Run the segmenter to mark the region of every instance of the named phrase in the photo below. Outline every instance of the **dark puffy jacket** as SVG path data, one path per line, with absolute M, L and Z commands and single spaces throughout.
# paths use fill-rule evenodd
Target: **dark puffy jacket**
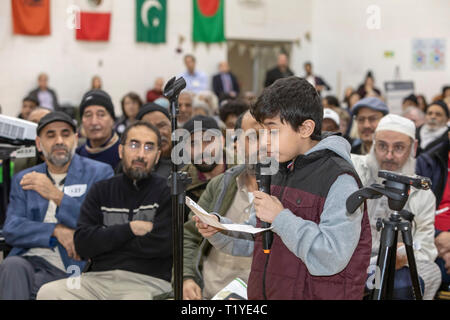
M 432 182 L 432 190 L 436 197 L 436 206 L 438 207 L 441 202 L 447 179 L 448 173 L 448 163 L 449 143 L 448 139 L 443 139 L 440 143 L 435 145 L 431 148 L 421 153 L 416 160 L 416 174 L 430 178 Z

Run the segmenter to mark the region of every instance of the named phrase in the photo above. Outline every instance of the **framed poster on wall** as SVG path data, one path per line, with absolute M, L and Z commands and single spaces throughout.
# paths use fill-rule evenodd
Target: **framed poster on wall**
M 413 70 L 425 70 L 429 71 L 434 70 L 444 70 L 446 61 L 446 43 L 445 39 L 437 38 L 432 39 L 413 39 L 412 46 L 412 52 Z

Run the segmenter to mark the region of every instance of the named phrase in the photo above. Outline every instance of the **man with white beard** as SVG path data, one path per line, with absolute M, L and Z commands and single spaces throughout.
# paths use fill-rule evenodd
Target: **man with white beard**
M 417 145 L 415 137 L 415 124 L 410 120 L 397 115 L 388 115 L 380 120 L 374 135 L 374 141 L 369 154 L 364 156 L 352 155 L 352 160 L 364 186 L 368 186 L 375 183 L 381 183 L 385 179 L 377 177 L 379 170 L 391 171 L 406 175 L 415 175 L 415 156 Z M 437 250 L 434 242 L 435 196 L 431 190 L 419 190 L 411 187 L 409 198 L 404 208 L 415 215 L 412 225 L 412 230 L 414 253 L 419 276 L 424 282 L 423 299 L 432 299 L 441 284 L 441 275 L 438 267 L 434 262 L 437 256 Z M 372 234 L 372 257 L 378 256 L 381 232 L 376 231 L 376 223 L 378 219 L 388 218 L 392 212 L 388 205 L 387 197 L 367 201 L 369 215 Z M 394 299 L 407 299 L 412 298 L 412 292 L 406 255 L 399 249 L 397 255 L 394 291 Z M 399 235 L 399 248 L 403 245 L 401 235 Z
M 45 163 L 27 169 L 14 176 L 11 186 L 10 201 L 3 230 L 6 242 L 14 248 L 0 266 L 0 299 L 13 300 L 25 300 L 34 299 L 40 286 L 50 281 L 67 277 L 77 269 L 81 271 L 85 263 L 80 260 L 74 245 L 74 234 L 82 203 L 90 187 L 95 183 L 113 176 L 112 168 L 108 165 L 76 155 L 75 150 L 77 145 L 76 126 L 69 116 L 61 112 L 52 112 L 43 117 L 37 126 L 36 148 L 44 154 Z
M 444 101 L 440 100 L 430 104 L 425 110 L 425 124 L 417 130 L 418 145 L 417 156 L 418 156 L 423 152 L 430 150 L 437 145 L 444 141 L 448 141 L 448 131 L 449 131 L 447 123 L 450 117 L 449 114 L 449 110 L 446 103 Z

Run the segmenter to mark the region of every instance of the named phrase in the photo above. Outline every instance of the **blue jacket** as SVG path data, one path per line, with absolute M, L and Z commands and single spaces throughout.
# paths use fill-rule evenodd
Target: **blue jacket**
M 432 183 L 431 188 L 436 197 L 436 208 L 438 208 L 442 199 L 446 184 L 448 175 L 448 163 L 449 141 L 446 139 L 427 150 L 422 152 L 416 159 L 416 174 L 430 178 Z
M 3 232 L 6 242 L 14 248 L 10 251 L 10 256 L 22 255 L 31 248 L 53 248 L 57 245 L 63 262 L 66 269 L 71 265 L 76 265 L 83 269 L 85 262 L 76 261 L 69 258 L 65 248 L 52 236 L 56 223 L 43 223 L 45 217 L 49 202 L 33 190 L 27 191 L 23 190 L 19 183 L 25 174 L 32 172 L 47 173 L 47 165 L 44 163 L 34 167 L 24 170 L 14 176 L 11 185 L 10 202 L 7 209 L 6 221 L 3 228 Z M 58 224 L 62 224 L 72 229 L 76 229 L 77 222 L 82 204 L 88 191 L 92 185 L 98 181 L 108 179 L 113 176 L 113 170 L 109 165 L 83 157 L 75 154 L 70 164 L 64 186 L 64 196 L 60 205 L 56 211 L 56 217 Z M 81 190 L 85 189 L 84 193 L 78 191 L 81 195 L 76 197 L 77 193 L 72 197 L 67 195 L 69 186 L 80 186 Z

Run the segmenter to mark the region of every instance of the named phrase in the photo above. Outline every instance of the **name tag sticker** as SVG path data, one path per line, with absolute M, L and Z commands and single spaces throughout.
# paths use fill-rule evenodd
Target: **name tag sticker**
M 85 193 L 87 189 L 87 185 L 85 184 L 81 185 L 76 185 L 68 186 L 64 188 L 64 194 L 71 197 L 80 197 L 85 194 Z

